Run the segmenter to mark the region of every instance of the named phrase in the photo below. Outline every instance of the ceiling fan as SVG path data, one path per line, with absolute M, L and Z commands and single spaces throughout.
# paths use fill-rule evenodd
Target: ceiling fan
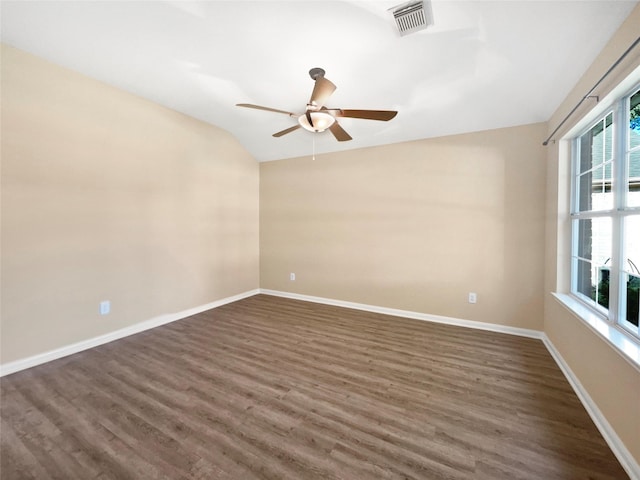
M 331 108 L 325 107 L 325 103 L 337 87 L 330 81 L 324 77 L 325 71 L 321 68 L 312 68 L 308 73 L 315 82 L 311 96 L 304 113 L 300 114 L 257 105 L 242 103 L 237 106 L 285 114 L 298 119 L 298 124 L 273 134 L 274 137 L 279 137 L 292 132 L 302 127 L 311 132 L 318 133 L 329 129 L 338 141 L 348 141 L 353 139 L 339 124 L 336 119 L 342 117 L 365 119 L 383 121 L 389 121 L 397 115 L 398 111 L 380 110 L 366 110 Z

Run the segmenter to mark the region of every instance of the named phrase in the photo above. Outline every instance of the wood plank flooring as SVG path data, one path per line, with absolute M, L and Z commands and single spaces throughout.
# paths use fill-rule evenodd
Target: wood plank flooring
M 262 295 L 256 296 L 1 379 L 1 479 L 416 479 L 621 479 L 628 478 L 540 340 L 417 321 Z

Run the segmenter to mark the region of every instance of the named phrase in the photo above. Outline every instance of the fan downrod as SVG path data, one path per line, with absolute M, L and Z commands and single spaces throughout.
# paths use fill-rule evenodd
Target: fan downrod
M 311 77 L 314 81 L 319 77 L 324 77 L 325 73 L 325 70 L 321 68 L 317 67 L 313 68 L 309 71 L 310 78 Z

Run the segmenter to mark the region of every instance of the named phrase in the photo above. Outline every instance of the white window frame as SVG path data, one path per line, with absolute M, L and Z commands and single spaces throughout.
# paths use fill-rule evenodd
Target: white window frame
M 640 89 L 640 81 L 599 110 L 601 111 L 598 117 L 571 137 L 571 196 L 570 207 L 571 229 L 570 278 L 570 294 L 589 309 L 592 315 L 599 317 L 613 328 L 635 343 L 640 345 L 640 329 L 626 321 L 625 306 L 622 302 L 622 288 L 625 284 L 624 274 L 629 271 L 625 264 L 625 252 L 623 252 L 624 220 L 633 216 L 640 215 L 640 206 L 632 207 L 627 205 L 628 156 L 630 152 L 628 138 L 629 126 L 629 98 Z M 606 117 L 613 112 L 612 186 L 613 204 L 611 209 L 599 210 L 579 211 L 579 199 L 578 178 L 580 174 L 580 138 Z M 609 278 L 609 299 L 608 310 L 578 291 L 578 258 L 579 230 L 577 226 L 581 219 L 610 218 L 612 226 L 611 251 L 611 262 Z

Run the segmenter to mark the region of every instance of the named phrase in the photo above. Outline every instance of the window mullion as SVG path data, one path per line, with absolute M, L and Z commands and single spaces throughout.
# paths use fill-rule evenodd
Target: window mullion
M 618 210 L 601 210 L 597 211 L 576 212 L 571 214 L 571 218 L 576 219 L 589 218 L 610 217 L 616 214 Z
M 626 101 L 623 99 L 617 102 L 614 111 L 613 153 L 612 188 L 615 212 L 612 219 L 612 270 L 610 278 L 610 294 L 609 317 L 611 321 L 616 322 L 624 315 L 625 298 L 623 298 L 624 291 L 621 287 L 623 283 L 624 257 L 623 247 L 624 239 L 622 233 L 623 223 L 622 212 L 626 204 L 626 179 L 626 131 L 624 127 L 626 123 Z

